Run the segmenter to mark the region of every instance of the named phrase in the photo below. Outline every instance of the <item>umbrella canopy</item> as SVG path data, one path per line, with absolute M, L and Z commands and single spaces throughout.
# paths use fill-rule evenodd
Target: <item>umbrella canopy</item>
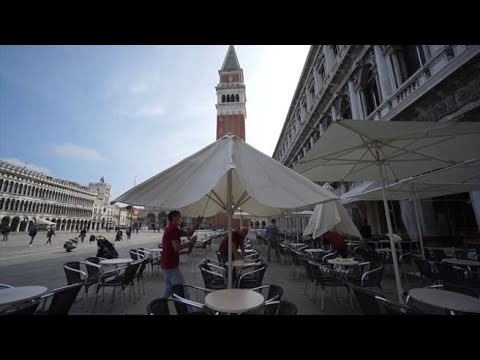
M 237 207 L 254 216 L 277 216 L 287 211 L 337 199 L 337 196 L 247 144 L 237 136 L 227 135 L 175 165 L 145 181 L 118 197 L 113 201 L 137 205 L 155 206 L 181 210 L 184 216 L 201 216 L 209 217 L 221 212 L 229 213 L 229 260 L 231 260 L 231 217 Z M 229 288 L 231 285 L 231 261 L 229 261 Z
M 381 162 L 385 165 L 384 178 L 392 182 L 471 159 L 480 158 L 480 147 L 478 143 L 480 136 L 480 123 L 465 122 L 445 123 L 423 122 L 412 122 L 337 120 L 330 125 L 327 130 L 295 168 L 298 172 L 315 181 L 358 181 L 373 180 L 380 181 L 382 177 L 376 167 L 377 163 Z
M 356 236 L 361 238 L 361 235 L 346 210 L 339 201 L 333 201 L 327 203 L 316 205 L 312 216 L 303 233 L 304 236 L 311 235 L 314 239 L 320 236 L 326 232 L 334 229 L 341 232 Z
M 54 222 L 48 221 L 44 219 L 38 218 L 35 223 L 37 225 L 48 225 L 46 226 L 52 225 L 56 225 L 56 223 Z
M 341 202 L 344 206 L 345 205 L 364 199 L 359 199 L 358 196 L 365 193 L 366 192 L 381 187 L 381 182 L 373 181 L 365 181 L 360 184 L 349 191 L 345 193 L 340 196 Z
M 207 217 L 226 211 L 227 201 L 227 173 L 232 168 L 232 205 L 236 208 L 241 207 L 242 211 L 257 216 L 277 216 L 286 211 L 313 205 L 338 198 L 337 196 L 247 144 L 237 136 L 227 135 L 175 165 L 143 182 L 117 198 L 114 202 L 179 209 L 185 216 L 193 217 L 202 214 Z
M 441 196 L 480 190 L 480 160 L 475 159 L 417 176 L 408 178 L 392 184 L 384 186 L 390 200 L 404 200 L 412 198 L 412 194 L 421 199 Z M 381 184 L 377 182 L 369 182 L 365 186 L 359 187 L 341 196 L 342 201 L 348 202 L 364 200 L 382 200 Z
M 331 124 L 323 135 L 294 169 L 314 181 L 381 181 L 383 190 L 385 181 L 392 182 L 458 163 L 469 159 L 480 158 L 480 123 L 457 122 L 453 123 L 372 121 L 338 120 Z M 382 195 L 389 234 L 399 302 L 403 302 L 401 282 L 385 190 Z

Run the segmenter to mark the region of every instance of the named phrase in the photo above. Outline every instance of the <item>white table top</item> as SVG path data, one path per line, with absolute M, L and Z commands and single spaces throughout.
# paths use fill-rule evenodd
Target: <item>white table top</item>
M 233 260 L 232 262 L 232 266 L 242 267 L 253 266 L 255 265 L 255 262 L 250 261 L 238 260 Z M 228 265 L 228 261 L 226 264 Z
M 480 299 L 470 296 L 449 291 L 425 288 L 409 289 L 409 296 L 420 302 L 434 306 L 450 310 L 467 312 L 472 313 L 480 313 Z
M 110 259 L 102 260 L 100 261 L 100 265 L 116 265 L 127 264 L 135 260 L 131 259 L 132 258 L 118 258 L 116 259 Z
M 445 258 L 441 260 L 443 261 L 442 262 L 456 265 L 473 266 L 480 266 L 480 261 L 464 259 L 450 258 Z
M 156 248 L 151 248 L 145 249 L 146 251 L 153 252 L 162 252 L 163 250 L 164 249 Z
M 304 243 L 291 243 L 287 245 L 294 246 L 302 246 L 307 244 Z
M 47 287 L 41 286 L 23 286 L 21 287 L 16 287 L 1 289 L 0 292 L 0 305 L 5 305 L 21 301 L 26 301 L 38 297 L 48 291 Z
M 325 250 L 321 249 L 306 249 L 303 251 L 311 253 L 320 252 L 325 252 Z
M 347 258 L 334 258 L 336 259 L 331 259 L 327 260 L 327 262 L 334 265 L 347 266 L 354 266 L 359 264 L 359 262 L 355 260 Z
M 222 290 L 218 290 L 208 294 L 205 298 L 205 305 L 213 310 L 225 313 L 240 313 L 255 309 L 261 306 L 265 302 L 263 295 L 252 290 L 246 289 L 224 289 Z

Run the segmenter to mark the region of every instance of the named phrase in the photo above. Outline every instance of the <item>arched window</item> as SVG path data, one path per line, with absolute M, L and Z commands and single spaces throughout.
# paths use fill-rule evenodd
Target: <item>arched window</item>
M 375 73 L 370 69 L 365 69 L 366 73 L 362 74 L 361 87 L 361 91 L 362 105 L 364 112 L 365 117 L 369 116 L 380 104 L 380 94 L 379 96 L 377 77 Z
M 241 101 L 239 99 L 239 94 L 237 94 L 235 95 L 236 99 L 236 103 L 237 102 Z
M 226 100 L 225 95 L 222 95 L 222 103 L 225 103 Z
M 227 103 L 231 102 L 230 101 L 230 95 L 227 95 Z
M 5 200 L 6 199 L 2 198 L 0 200 L 0 210 L 3 210 L 3 206 L 5 202 Z

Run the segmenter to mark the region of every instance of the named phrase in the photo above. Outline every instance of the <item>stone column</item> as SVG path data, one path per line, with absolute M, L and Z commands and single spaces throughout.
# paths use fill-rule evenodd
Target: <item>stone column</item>
M 324 45 L 324 49 L 325 63 L 325 73 L 326 77 L 330 72 L 332 67 L 332 54 L 330 46 L 326 45 Z
M 360 89 L 360 99 L 361 113 L 363 113 L 363 119 L 367 118 L 369 114 L 367 114 L 366 104 L 367 106 L 367 104 L 364 91 L 363 89 Z
M 401 67 L 397 52 L 396 51 L 392 51 L 391 55 L 390 55 L 392 60 L 394 72 L 397 88 L 400 87 L 403 82 L 402 73 Z
M 332 120 L 335 121 L 340 118 L 339 117 L 338 112 L 334 104 L 333 106 L 332 104 L 331 111 Z
M 390 80 L 391 75 L 388 70 L 387 63 L 384 56 L 383 51 L 380 45 L 374 45 L 374 50 L 380 86 L 382 96 L 382 100 L 388 99 L 391 95 L 393 91 Z
M 353 80 L 349 80 L 348 83 L 349 94 L 351 105 L 352 118 L 356 120 L 362 119 L 361 117 L 360 110 L 358 102 L 358 95 L 356 91 L 355 90 L 355 86 Z

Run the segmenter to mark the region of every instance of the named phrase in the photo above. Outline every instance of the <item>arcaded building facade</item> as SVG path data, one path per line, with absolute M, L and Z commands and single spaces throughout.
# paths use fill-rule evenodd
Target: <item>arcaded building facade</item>
M 476 45 L 312 45 L 309 52 L 273 156 L 277 160 L 291 168 L 300 161 L 332 122 L 338 119 L 377 120 L 390 121 L 477 121 L 480 117 L 480 46 Z M 424 234 L 445 235 L 459 229 L 472 219 L 472 211 L 462 210 L 462 214 L 455 219 L 456 224 L 444 225 L 449 208 L 438 204 L 422 202 Z M 363 202 L 359 207 L 363 216 L 367 218 L 376 232 L 385 232 L 383 211 L 377 202 Z M 340 195 L 359 184 L 354 183 L 332 184 Z M 396 219 L 401 208 L 398 203 L 393 205 L 392 211 L 397 210 Z M 458 198 L 467 205 L 470 200 L 467 195 Z
M 62 231 L 79 230 L 85 228 L 90 229 L 93 205 L 96 194 L 86 187 L 70 181 L 54 178 L 45 174 L 22 167 L 0 160 L 0 225 L 2 229 L 9 226 L 12 232 L 27 232 L 30 224 L 34 224 L 38 218 L 56 223 L 56 229 Z

